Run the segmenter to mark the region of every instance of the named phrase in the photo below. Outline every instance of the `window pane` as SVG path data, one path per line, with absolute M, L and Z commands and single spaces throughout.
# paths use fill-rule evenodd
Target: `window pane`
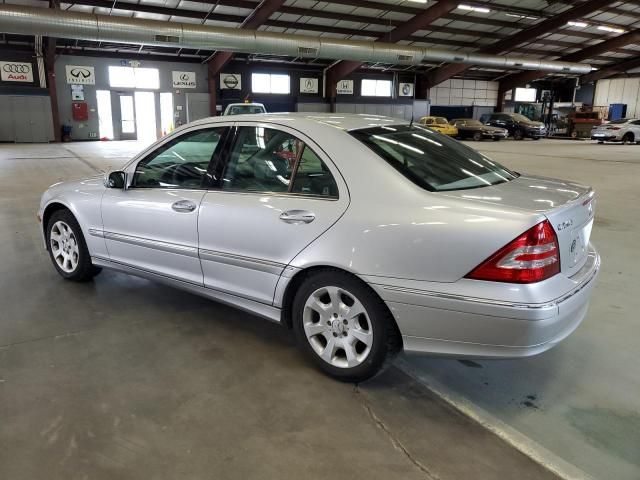
M 135 87 L 141 89 L 159 89 L 159 70 L 152 68 L 134 68 L 135 83 Z
M 214 128 L 191 132 L 169 142 L 143 160 L 137 165 L 132 185 L 139 188 L 166 187 L 201 188 L 210 161 L 225 128 Z
M 270 93 L 270 74 L 264 74 L 252 73 L 252 91 L 256 93 Z
M 271 76 L 271 93 L 286 94 L 290 94 L 290 79 L 289 75 L 281 75 L 275 74 Z
M 414 183 L 428 190 L 440 191 L 483 187 L 509 181 L 517 177 L 517 175 L 481 154 L 461 143 L 422 127 L 394 126 L 394 132 L 379 127 L 354 131 L 350 133 Z
M 319 157 L 305 144 L 291 191 L 295 193 L 318 196 L 329 198 L 338 198 L 338 189 L 335 181 L 329 170 Z
M 132 67 L 109 66 L 109 82 L 111 87 L 126 88 L 135 88 L 135 79 Z
M 376 92 L 376 81 L 374 80 L 367 79 L 363 79 L 361 85 L 361 95 L 364 96 L 375 96 Z
M 389 97 L 391 96 L 391 86 L 392 82 L 388 80 L 377 80 L 376 83 L 376 96 Z
M 232 190 L 268 192 L 288 192 L 291 172 L 303 143 L 288 133 L 278 130 L 260 127 L 240 127 L 237 138 L 230 156 L 230 160 L 223 177 L 223 190 Z

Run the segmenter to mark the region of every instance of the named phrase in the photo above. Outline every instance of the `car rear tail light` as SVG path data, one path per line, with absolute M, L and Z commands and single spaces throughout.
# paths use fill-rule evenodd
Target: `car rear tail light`
M 544 220 L 530 229 L 502 248 L 469 273 L 465 278 L 480 280 L 516 283 L 535 283 L 549 278 L 560 272 L 559 246 L 556 234 L 548 220 Z

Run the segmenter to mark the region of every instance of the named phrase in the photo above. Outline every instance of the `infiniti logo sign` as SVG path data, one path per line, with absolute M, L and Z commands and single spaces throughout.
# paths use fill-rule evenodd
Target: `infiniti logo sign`
M 66 78 L 67 84 L 86 85 L 95 85 L 95 72 L 94 67 L 86 66 L 68 65 L 65 66 L 66 74 Z
M 85 68 L 75 68 L 70 71 L 70 75 L 73 77 L 77 79 L 81 78 L 84 79 L 89 78 L 91 75 L 91 71 Z

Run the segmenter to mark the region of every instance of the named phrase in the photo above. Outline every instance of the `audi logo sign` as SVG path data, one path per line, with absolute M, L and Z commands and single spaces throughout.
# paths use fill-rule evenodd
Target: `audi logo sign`
M 10 62 L 0 61 L 0 77 L 3 82 L 26 82 L 30 83 L 34 82 L 32 65 L 30 63 L 16 62 Z
M 95 72 L 94 67 L 86 66 L 68 65 L 65 66 L 66 78 L 67 84 L 95 85 Z
M 183 89 L 196 88 L 196 72 L 172 71 L 172 85 L 174 89 Z

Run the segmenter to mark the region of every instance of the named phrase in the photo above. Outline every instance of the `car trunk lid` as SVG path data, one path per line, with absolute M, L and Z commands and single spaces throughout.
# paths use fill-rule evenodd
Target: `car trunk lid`
M 522 175 L 514 180 L 496 185 L 473 189 L 441 192 L 447 196 L 495 205 L 499 205 L 510 209 L 514 208 L 543 215 L 549 220 L 558 238 L 560 253 L 561 271 L 569 277 L 578 271 L 587 259 L 588 245 L 593 224 L 595 205 L 594 191 L 590 187 L 576 183 L 529 175 Z M 514 232 L 514 236 L 523 232 Z

